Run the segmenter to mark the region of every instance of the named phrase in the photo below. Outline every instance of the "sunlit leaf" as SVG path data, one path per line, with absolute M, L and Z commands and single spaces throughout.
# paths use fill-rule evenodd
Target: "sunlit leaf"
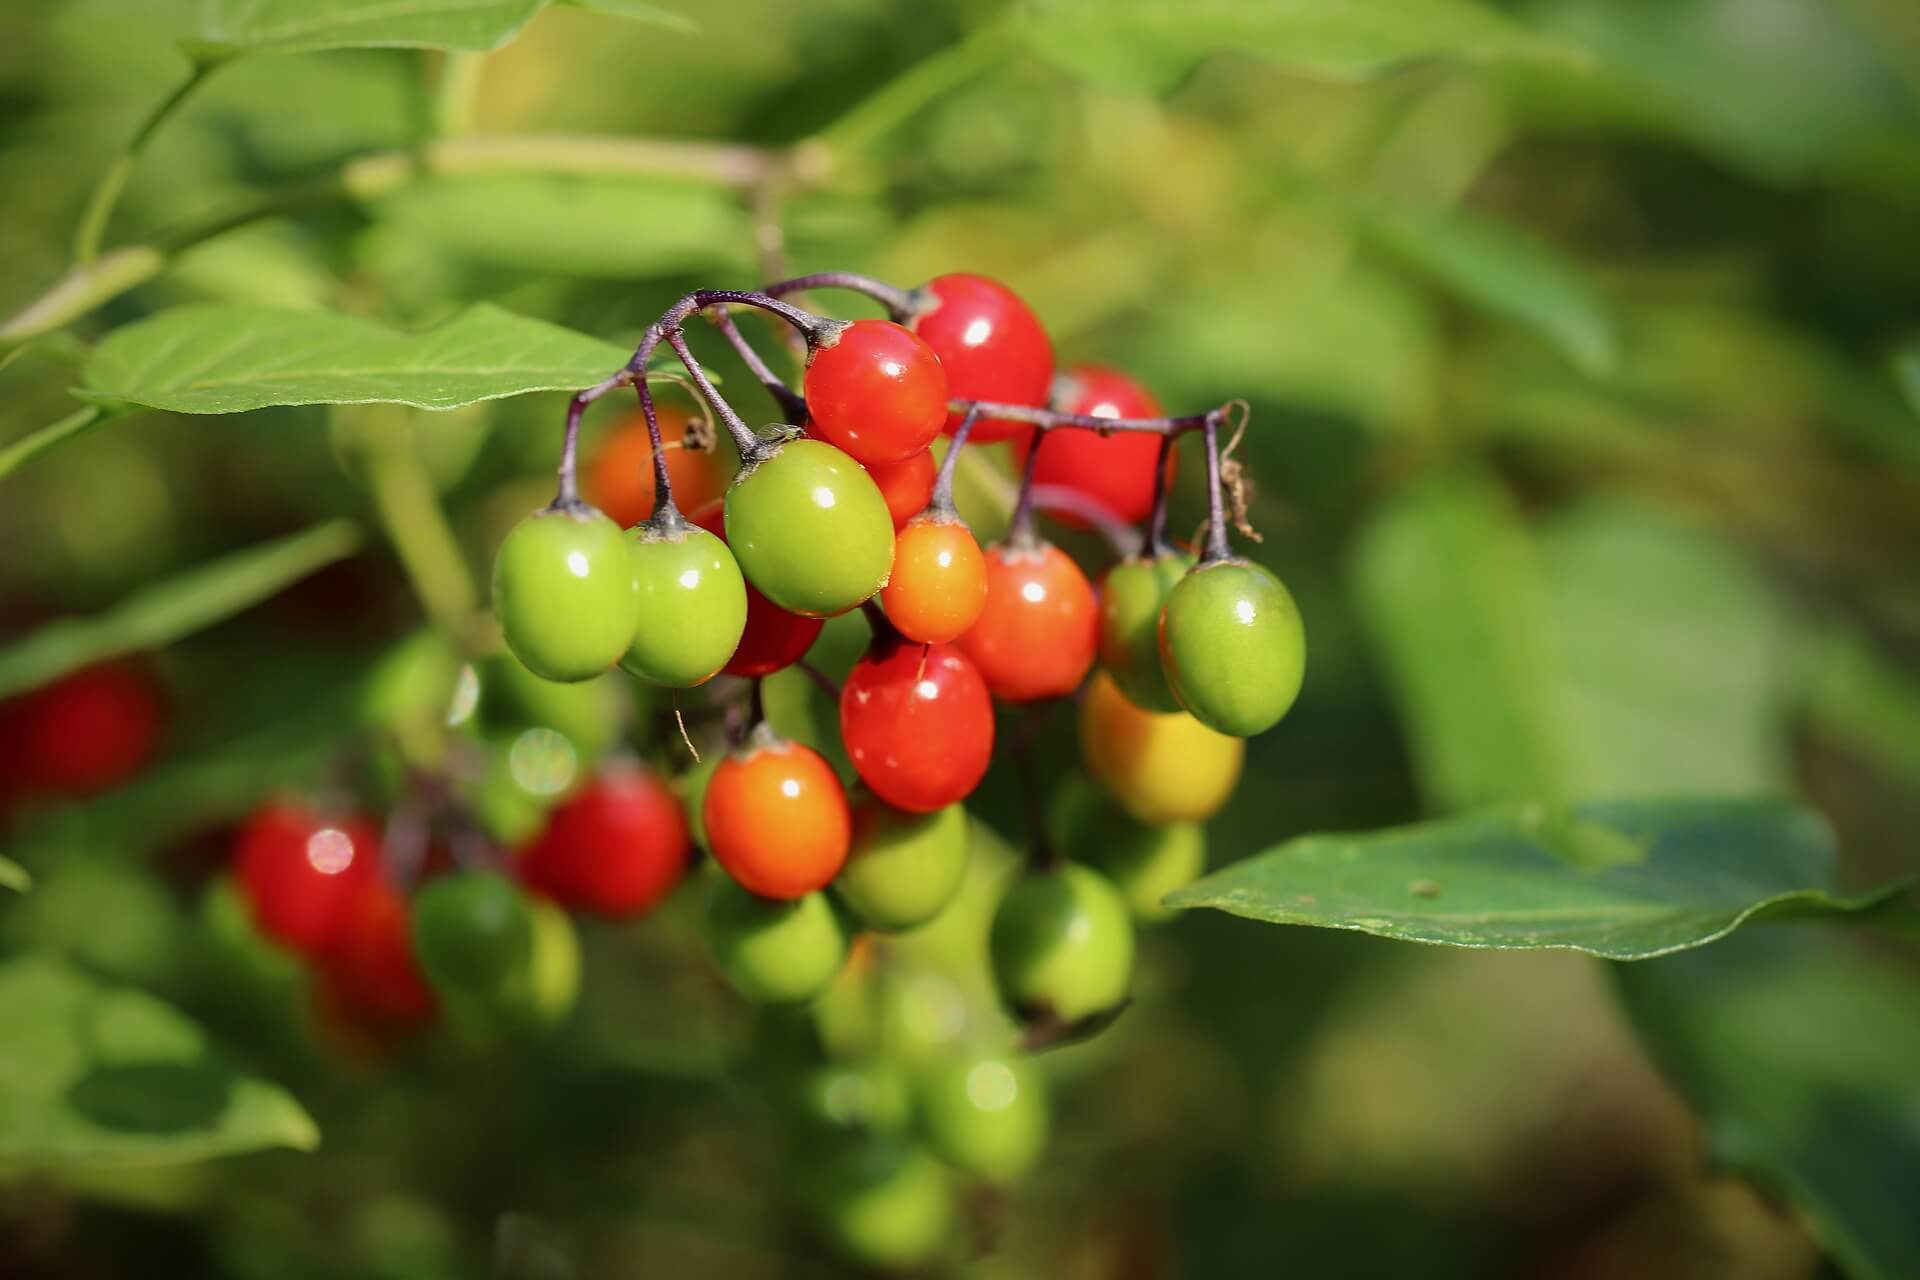
M 203 0 L 197 7 L 198 22 L 183 45 L 196 57 L 216 59 L 252 52 L 292 53 L 346 47 L 418 47 L 476 51 L 496 48 L 512 37 L 542 8 L 546 0 Z
M 144 993 L 100 984 L 64 962 L 31 953 L 0 964 L 0 1039 L 8 1048 L 0 1057 L 0 1167 L 18 1170 L 87 1166 L 157 1166 L 275 1147 L 311 1150 L 320 1140 L 315 1124 L 298 1103 L 278 1086 L 237 1073 L 215 1054 L 201 1029 L 177 1010 Z
M 1885 900 L 1894 888 L 1849 895 L 1836 887 L 1832 833 L 1817 815 L 1782 801 L 1683 799 L 1600 802 L 1562 809 L 1539 805 L 1472 815 L 1368 834 L 1306 836 L 1226 867 L 1169 896 L 1168 904 L 1185 909 L 1207 907 L 1266 922 L 1347 929 L 1400 940 L 1491 949 L 1563 948 L 1619 960 L 1643 959 L 1717 940 L 1758 914 L 1839 912 L 1862 909 Z
M 1855 1280 L 1904 1280 L 1920 1270 L 1920 1075 L 1920 976 L 1884 961 L 1878 963 L 1829 931 L 1751 931 L 1700 952 L 1615 970 L 1628 1011 L 1656 1058 L 1701 1113 L 1715 1161 L 1753 1176 L 1805 1213 L 1821 1246 Z
M 628 20 L 664 26 L 687 33 L 698 32 L 698 24 L 689 16 L 640 0 L 564 0 L 564 2 L 580 8 Z
M 230 555 L 141 590 L 107 612 L 86 618 L 64 619 L 44 625 L 0 652 L 0 697 L 33 688 L 86 665 L 129 653 L 162 647 L 255 605 L 321 568 L 355 552 L 361 543 L 360 531 L 349 521 L 334 521 Z
M 17 863 L 6 857 L 0 855 L 0 887 L 19 892 L 26 892 L 31 888 L 32 879 L 29 873 Z

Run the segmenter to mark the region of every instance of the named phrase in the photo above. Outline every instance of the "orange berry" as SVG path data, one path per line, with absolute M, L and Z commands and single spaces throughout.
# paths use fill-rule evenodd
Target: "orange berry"
M 651 516 L 655 499 L 651 441 L 643 415 L 637 410 L 617 424 L 593 458 L 586 477 L 589 499 L 622 527 L 632 527 Z M 655 404 L 676 505 L 686 513 L 724 495 L 731 471 L 714 452 L 686 447 L 685 434 L 691 416 L 687 407 L 671 404 Z
M 959 646 L 974 662 L 993 694 L 1006 701 L 1023 702 L 1071 694 L 1093 664 L 1098 635 L 1098 607 L 1090 582 L 1071 558 L 1050 543 L 1038 542 L 1027 548 L 1001 544 L 985 553 L 988 590 L 985 605 L 976 624 L 959 639 Z
M 951 643 L 973 626 L 986 605 L 988 589 L 986 562 L 968 527 L 957 519 L 930 517 L 912 521 L 897 535 L 892 578 L 879 597 L 890 622 L 908 639 L 924 643 Z
M 889 509 L 896 530 L 903 528 L 925 509 L 932 495 L 937 472 L 937 465 L 930 450 L 924 449 L 902 461 L 889 464 L 868 464 L 867 470 L 880 489 Z
M 726 757 L 713 772 L 704 800 L 704 823 L 709 849 L 725 871 L 742 887 L 761 897 L 785 900 L 801 897 L 830 883 L 846 859 L 851 839 L 851 819 L 845 791 L 830 765 L 811 748 L 777 738 L 761 728 L 745 748 Z

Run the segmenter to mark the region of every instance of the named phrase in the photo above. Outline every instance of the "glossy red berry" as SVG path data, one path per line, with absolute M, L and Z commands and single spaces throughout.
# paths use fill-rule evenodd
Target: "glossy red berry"
M 810 354 L 803 385 L 812 433 L 867 465 L 900 462 L 923 450 L 937 437 L 947 418 L 948 380 L 938 355 L 911 330 L 884 320 L 863 320 L 852 323 Z
M 783 609 L 771 602 L 750 582 L 746 582 L 747 608 L 745 625 L 739 644 L 723 669 L 725 674 L 746 677 L 762 676 L 789 666 L 806 653 L 820 633 L 823 623 L 820 619 L 803 617 Z M 692 512 L 688 518 L 694 523 L 725 540 L 723 503 L 715 500 Z
M 165 708 L 159 690 L 142 669 L 122 662 L 86 667 L 0 706 L 0 754 L 10 775 L 5 785 L 20 792 L 74 795 L 100 793 L 130 779 L 151 759 L 159 740 Z
M 624 529 L 641 523 L 652 515 L 656 496 L 651 441 L 643 414 L 637 409 L 614 427 L 594 456 L 585 478 L 588 498 Z M 685 512 L 723 496 L 732 469 L 715 451 L 689 448 L 684 439 L 692 415 L 686 406 L 663 402 L 655 408 L 666 452 L 668 472 L 676 504 Z
M 1072 490 L 1125 524 L 1143 521 L 1152 509 L 1154 493 L 1154 469 L 1163 438 L 1151 432 L 1120 431 L 1104 436 L 1091 429 L 1067 427 L 1050 430 L 1034 471 L 1035 484 Z M 1066 412 L 1100 418 L 1144 418 L 1160 416 L 1163 410 L 1148 390 L 1122 373 L 1104 366 L 1084 365 L 1072 369 L 1065 380 L 1069 393 L 1055 406 Z M 1050 510 L 1049 515 L 1072 527 L 1085 527 L 1084 518 L 1066 510 Z M 1021 439 L 1015 445 L 1018 462 L 1024 467 L 1031 439 Z M 1173 470 L 1173 455 L 1169 455 L 1169 477 Z
M 275 802 L 259 810 L 241 831 L 236 851 L 236 874 L 255 921 L 262 932 L 294 951 L 315 956 L 336 944 L 353 923 L 368 882 L 378 877 L 378 834 L 369 822 L 356 816 L 334 821 L 295 803 Z
M 928 516 L 913 521 L 897 535 L 892 576 L 879 599 L 891 622 L 908 639 L 925 643 L 948 643 L 957 639 L 976 623 L 987 601 L 986 561 L 968 526 L 956 519 Z
M 517 859 L 517 873 L 527 886 L 568 908 L 617 919 L 641 915 L 667 896 L 683 875 L 690 855 L 690 838 L 684 812 L 667 783 L 640 765 L 612 765 L 550 813 L 544 830 Z
M 913 328 L 939 356 L 947 375 L 951 397 L 1038 406 L 1047 404 L 1055 365 L 1051 341 L 1036 316 L 1018 296 L 997 281 L 975 274 L 955 273 L 936 278 L 924 288 L 930 302 L 913 320 Z M 987 442 L 1025 435 L 1031 430 L 1025 423 L 984 418 L 976 422 L 969 439 Z M 948 431 L 958 428 L 957 414 L 948 420 Z
M 885 500 L 896 531 L 923 512 L 931 498 L 937 475 L 937 464 L 931 452 L 923 450 L 900 462 L 889 464 L 868 464 L 867 469 Z
M 368 1031 L 398 1032 L 422 1026 L 433 1020 L 438 1004 L 418 962 L 412 943 L 409 902 L 384 875 L 369 875 L 345 915 L 339 938 L 321 955 L 319 972 L 333 1008 Z
M 995 722 L 987 685 L 964 654 L 946 645 L 922 645 L 888 638 L 877 641 L 872 650 L 853 667 L 844 684 L 840 702 L 840 731 L 858 776 L 886 803 L 913 813 L 927 813 L 961 801 L 977 787 L 991 760 Z
M 1026 548 L 1003 543 L 986 552 L 988 592 L 986 604 L 977 623 L 959 640 L 959 648 L 973 661 L 993 695 L 1007 701 L 1022 702 L 1071 694 L 1093 664 L 1097 642 L 1098 610 L 1091 584 L 1070 557 L 1049 543 L 1037 542 Z
M 716 860 L 738 885 L 761 898 L 795 899 L 829 884 L 846 859 L 851 839 L 851 820 L 845 791 L 830 765 L 813 749 L 772 736 L 762 727 L 747 747 L 728 756 L 715 770 L 706 790 L 704 820 L 709 847 Z

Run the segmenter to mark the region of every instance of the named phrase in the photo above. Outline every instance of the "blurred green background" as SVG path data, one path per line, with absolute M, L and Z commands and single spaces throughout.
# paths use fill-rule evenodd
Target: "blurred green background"
M 1801 795 L 1833 820 L 1851 885 L 1920 870 L 1920 10 L 1905 0 L 1538 0 L 1534 3 L 1231 4 L 673 0 L 549 8 L 485 57 L 377 47 L 257 55 L 221 68 L 152 136 L 110 224 L 106 243 L 166 246 L 164 269 L 8 356 L 0 375 L 0 445 L 66 417 L 86 347 L 114 327 L 189 301 L 346 311 L 414 330 L 481 300 L 624 344 L 684 290 L 843 268 L 910 285 L 955 269 L 1004 278 L 1046 321 L 1063 360 L 1121 365 L 1181 412 L 1246 397 L 1254 546 L 1300 599 L 1311 646 L 1306 692 L 1281 728 L 1249 744 L 1246 781 L 1208 832 L 1215 867 L 1311 831 L 1367 830 L 1498 801 L 1680 793 Z M 586 926 L 582 1007 L 552 1039 L 482 1052 L 440 1040 L 357 1060 L 317 1033 L 291 970 L 229 955 L 200 898 L 225 855 L 227 825 L 273 787 L 318 785 L 360 765 L 360 682 L 423 617 L 403 561 L 381 537 L 380 442 L 399 440 L 446 511 L 455 561 L 478 575 L 505 529 L 548 492 L 563 397 L 540 393 L 435 415 L 391 407 L 132 416 L 75 438 L 0 479 L 0 629 L 93 613 L 197 564 L 340 515 L 367 528 L 365 548 L 150 659 L 171 708 L 154 770 L 109 796 L 15 814 L 3 847 L 37 882 L 0 909 L 0 948 L 49 954 L 187 1009 L 241 1066 L 287 1086 L 318 1122 L 324 1145 L 174 1166 L 0 1169 L 0 1275 L 30 1277 L 824 1276 L 845 1272 L 793 1225 L 807 1144 L 781 1141 L 755 1067 L 771 1035 L 712 975 L 686 895 L 637 926 Z M 1144 937 L 1137 1005 L 1103 1038 L 1049 1056 L 1056 1139 L 1039 1173 L 1007 1194 L 971 1197 L 945 1272 L 984 1277 L 1321 1276 L 1806 1277 L 1834 1268 L 1833 1224 L 1725 1168 L 1739 1157 L 1664 1082 L 1620 1009 L 1607 965 L 1577 955 L 1443 950 L 1195 913 Z M 60 278 L 87 193 L 188 66 L 173 44 L 194 9 L 135 0 L 59 0 L 0 9 L 0 314 L 14 315 Z M 696 143 L 557 173 L 495 165 L 329 190 L 325 175 L 442 133 Z M 1920 1206 L 1913 1071 L 1876 1112 L 1821 1124 L 1808 1162 L 1851 1169 L 1866 1133 L 1900 1131 L 1870 1167 L 1884 1211 Z M 1005 1033 L 978 978 L 982 910 L 900 945 L 902 969 L 987 1043 Z M 981 796 L 976 896 L 987 903 L 1023 824 L 1001 765 Z M 1794 1005 L 1727 1022 L 1728 1052 L 1794 1039 Z M 772 416 L 744 370 L 702 330 L 692 337 L 753 423 Z M 1670 969 L 1684 995 L 1780 965 L 1730 943 L 1719 976 Z M 1909 954 L 1845 942 L 1858 959 L 1920 1009 Z M 1004 517 L 1010 477 L 974 466 L 966 504 L 980 526 Z M 13 1048 L 0 1006 L 0 1128 L 35 1055 Z M 289 191 L 284 211 L 199 239 L 201 220 Z M 1173 527 L 1191 530 L 1203 510 L 1197 453 L 1183 469 Z M 791 725 L 832 723 L 798 679 L 776 701 Z M 1842 1018 L 1821 1031 L 1841 1059 L 1881 1029 Z M 635 740 L 658 760 L 679 758 L 643 707 Z M 1058 714 L 1045 760 L 1071 761 L 1071 715 Z M 830 627 L 820 661 L 844 667 L 854 642 Z

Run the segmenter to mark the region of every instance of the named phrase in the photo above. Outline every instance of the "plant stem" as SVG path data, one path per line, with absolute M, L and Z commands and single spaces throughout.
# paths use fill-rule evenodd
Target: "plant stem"
M 1199 414 L 1143 418 L 1112 418 L 1068 413 L 1039 406 L 954 398 L 949 403 L 950 412 L 963 413 L 974 407 L 987 417 L 1023 422 L 1044 428 L 1071 427 L 1089 429 L 1105 435 L 1115 431 L 1145 432 L 1166 435 L 1175 435 L 1209 426 L 1223 410 L 1218 409 Z
M 1204 426 L 1204 434 L 1207 462 L 1207 478 L 1209 489 L 1209 519 L 1207 548 L 1199 563 L 1206 564 L 1231 558 L 1231 548 L 1227 537 L 1217 433 L 1216 417 L 1209 413 Z
M 895 322 L 905 322 L 915 311 L 917 303 L 915 291 L 905 290 L 871 277 L 849 272 L 822 272 L 775 282 L 764 287 L 762 293 L 775 298 L 816 289 L 832 288 L 843 289 L 859 293 L 881 303 Z
M 685 365 L 704 399 L 726 427 L 738 448 L 743 465 L 753 461 L 760 449 L 760 441 L 738 414 L 713 385 L 688 347 L 682 330 L 677 327 L 666 334 L 666 341 Z
M 642 379 L 636 383 L 637 396 L 648 431 L 653 472 L 655 501 L 650 523 L 655 529 L 677 535 L 684 523 L 674 499 L 670 472 L 666 459 L 665 446 L 659 425 L 657 412 L 648 380 Z
M 126 146 L 101 177 L 84 207 L 76 228 L 72 259 L 79 266 L 90 265 L 97 259 L 108 223 L 136 164 L 156 131 L 184 102 L 219 63 L 196 62 L 188 76 L 148 114 Z
M 934 101 L 990 65 L 1013 43 L 1014 33 L 1008 23 L 1000 20 L 982 27 L 957 40 L 903 72 L 813 136 L 812 142 L 837 163 L 848 153 L 863 150 Z
M 28 460 L 39 453 L 115 416 L 116 412 L 89 405 L 80 408 L 58 421 L 25 436 L 0 451 L 0 478 L 7 476 Z
M 966 445 L 981 412 L 975 405 L 965 410 L 958 426 L 955 430 L 946 455 L 938 472 L 927 510 L 941 519 L 957 519 L 957 509 L 953 497 L 953 484 L 961 452 Z
M 728 307 L 718 307 L 707 312 L 708 317 L 726 338 L 749 369 L 778 403 L 783 414 L 795 425 L 804 425 L 807 413 L 804 398 L 789 387 L 766 363 L 740 331 Z
M 1167 539 L 1166 532 L 1168 519 L 1169 475 L 1173 452 L 1178 437 L 1170 434 L 1163 438 L 1156 458 L 1153 501 L 1145 532 L 1144 552 L 1150 558 L 1157 558 L 1171 553 L 1173 549 Z
M 1033 504 L 1037 460 L 1048 438 L 1048 432 L 1043 428 L 1037 432 L 1028 452 L 1022 472 L 1016 503 L 1012 513 L 1007 542 L 1017 548 L 1031 548 L 1036 541 L 1033 516 Z
M 431 479 L 412 446 L 410 432 L 388 433 L 363 432 L 361 436 L 367 460 L 373 501 L 380 520 L 426 613 L 452 634 L 463 639 L 472 637 L 477 598 L 473 581 Z
M 487 57 L 485 52 L 450 51 L 442 55 L 434 96 L 434 129 L 441 138 L 471 134 Z

